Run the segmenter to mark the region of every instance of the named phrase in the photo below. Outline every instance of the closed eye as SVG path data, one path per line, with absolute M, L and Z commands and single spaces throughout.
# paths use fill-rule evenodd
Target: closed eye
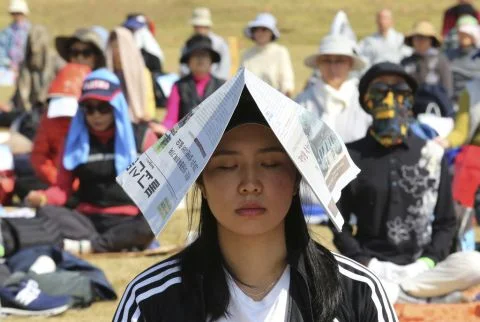
M 281 165 L 279 164 L 281 163 L 262 163 L 261 165 L 266 168 L 275 168 Z
M 218 166 L 217 169 L 222 170 L 233 170 L 237 168 L 237 165 L 232 165 L 230 166 Z

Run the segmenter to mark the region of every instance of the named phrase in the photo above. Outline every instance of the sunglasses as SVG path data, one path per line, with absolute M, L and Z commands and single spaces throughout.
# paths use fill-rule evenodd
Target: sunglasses
M 96 106 L 85 104 L 80 105 L 80 107 L 86 115 L 92 115 L 96 112 L 103 115 L 107 114 L 112 113 L 112 109 L 111 105 L 105 102 L 102 103 Z
M 396 97 L 401 95 L 406 96 L 413 94 L 412 90 L 409 85 L 405 82 L 403 82 L 391 85 L 381 82 L 370 85 L 368 92 L 373 98 L 378 99 L 382 99 L 386 97 L 389 92 L 392 92 Z
M 94 50 L 92 49 L 83 49 L 83 50 L 71 48 L 69 52 L 70 57 L 77 57 L 81 55 L 81 56 L 85 57 L 89 57 L 95 54 Z

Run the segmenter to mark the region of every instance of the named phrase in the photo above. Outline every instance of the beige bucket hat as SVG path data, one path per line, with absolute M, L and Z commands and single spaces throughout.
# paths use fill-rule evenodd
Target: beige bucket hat
M 194 8 L 192 15 L 192 19 L 191 17 L 190 23 L 192 26 L 209 27 L 213 26 L 213 23 L 211 17 L 211 13 L 209 9 L 205 7 Z
M 432 46 L 437 48 L 441 46 L 441 42 L 433 24 L 428 21 L 420 21 L 415 24 L 411 33 L 406 36 L 404 41 L 406 45 L 411 46 L 413 45 L 413 37 L 418 36 L 430 37 L 432 40 Z

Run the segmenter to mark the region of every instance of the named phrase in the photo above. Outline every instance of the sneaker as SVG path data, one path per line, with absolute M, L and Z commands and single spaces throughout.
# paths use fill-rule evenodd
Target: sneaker
M 71 298 L 68 296 L 51 296 L 44 293 L 40 290 L 37 282 L 30 279 L 28 280 L 24 280 L 18 284 L 4 287 L 0 287 L 0 300 L 1 304 L 0 313 L 2 315 L 35 316 L 51 316 L 60 314 L 66 311 L 71 306 Z
M 85 254 L 89 254 L 93 252 L 92 246 L 91 245 L 91 241 L 87 240 L 81 240 L 63 239 L 63 248 L 64 250 L 76 255 Z

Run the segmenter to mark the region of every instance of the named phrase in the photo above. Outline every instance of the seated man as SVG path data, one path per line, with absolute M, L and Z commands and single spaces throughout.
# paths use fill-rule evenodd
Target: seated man
M 391 63 L 379 63 L 368 70 L 359 83 L 360 104 L 373 118 L 373 123 L 365 138 L 347 145 L 352 159 L 361 170 L 359 176 L 344 189 L 338 205 L 346 223 L 341 233 L 334 231 L 334 243 L 341 253 L 358 261 L 369 267 L 382 281 L 392 302 L 427 302 L 433 300 L 452 300 L 452 293 L 458 295 L 461 290 L 480 283 L 480 254 L 475 252 L 450 253 L 456 229 L 456 221 L 446 160 L 442 149 L 432 141 L 424 141 L 409 131 L 410 117 L 416 83 L 399 65 Z M 357 229 L 355 235 L 349 222 L 352 214 L 357 216 Z

